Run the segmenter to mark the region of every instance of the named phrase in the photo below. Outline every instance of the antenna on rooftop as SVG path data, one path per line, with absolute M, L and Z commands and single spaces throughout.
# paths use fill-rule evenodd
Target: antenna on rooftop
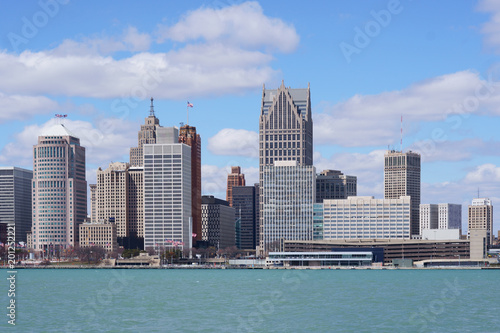
M 401 115 L 401 139 L 400 143 L 401 153 L 403 152 L 403 148 L 402 150 L 403 144 L 403 115 Z
M 154 100 L 152 96 L 151 98 L 150 112 L 150 116 L 154 116 L 153 117 L 155 116 L 154 111 L 153 100 Z

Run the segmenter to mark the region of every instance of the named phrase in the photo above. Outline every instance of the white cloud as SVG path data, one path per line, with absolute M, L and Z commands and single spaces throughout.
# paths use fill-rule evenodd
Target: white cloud
M 498 152 L 500 151 L 500 142 L 496 141 L 485 141 L 479 138 L 466 138 L 466 139 L 455 141 L 441 140 L 437 140 L 428 139 L 415 142 L 408 148 L 411 150 L 416 151 L 422 155 L 422 162 L 449 161 L 459 161 L 470 160 L 476 156 L 498 156 Z
M 478 7 L 479 11 L 488 12 L 492 14 L 490 20 L 482 25 L 481 32 L 484 36 L 484 42 L 486 46 L 492 49 L 497 52 L 500 52 L 500 3 L 495 0 L 484 0 L 479 2 Z
M 271 59 L 268 55 L 255 51 L 247 51 L 236 49 L 228 49 L 221 45 L 200 45 L 187 47 L 181 50 L 155 54 L 141 53 L 119 60 L 108 57 L 84 55 L 73 55 L 61 56 L 45 52 L 35 52 L 26 51 L 18 56 L 0 51 L 0 76 L 11 78 L 0 82 L 0 91 L 16 94 L 38 95 L 43 94 L 101 98 L 114 98 L 128 96 L 141 100 L 153 95 L 158 98 L 181 98 L 238 93 L 251 89 L 256 89 L 275 75 L 275 71 L 266 65 Z
M 30 118 L 35 115 L 52 112 L 56 112 L 61 109 L 61 106 L 56 102 L 44 96 L 7 95 L 0 92 L 0 123 L 11 120 L 25 120 Z
M 315 139 L 315 144 L 333 144 L 351 147 L 356 146 L 384 146 L 398 142 L 399 134 L 400 118 L 403 114 L 405 123 L 417 124 L 421 121 L 439 121 L 447 119 L 455 128 L 461 120 L 456 118 L 461 117 L 465 119 L 470 113 L 500 115 L 500 87 L 497 82 L 484 80 L 477 73 L 470 71 L 463 71 L 455 73 L 444 75 L 421 82 L 399 91 L 384 92 L 377 95 L 357 95 L 345 101 L 325 109 L 323 113 L 313 114 Z
M 54 49 L 36 52 L 26 51 L 18 55 L 0 51 L 0 76 L 10 80 L 0 80 L 0 90 L 8 94 L 69 96 L 97 98 L 118 98 L 131 97 L 140 101 L 149 97 L 183 99 L 241 93 L 261 87 L 263 82 L 271 82 L 279 73 L 270 66 L 273 57 L 272 52 L 289 52 L 296 48 L 299 39 L 293 27 L 280 20 L 266 17 L 258 3 L 250 2 L 217 10 L 204 8 L 188 13 L 179 23 L 159 29 L 176 40 L 186 41 L 163 53 L 150 53 L 151 38 L 149 34 L 140 32 L 134 27 L 129 27 L 118 37 L 102 36 L 84 37 L 79 40 L 66 40 Z M 117 59 L 112 55 L 119 51 L 135 52 Z M 195 19 L 201 17 L 215 25 L 205 26 Z M 222 29 L 230 33 L 209 33 L 210 29 Z
M 208 148 L 210 152 L 216 155 L 245 156 L 253 158 L 257 158 L 259 153 L 258 144 L 258 133 L 242 129 L 236 129 L 226 128 L 221 130 L 214 136 L 208 139 Z
M 172 26 L 158 25 L 159 42 L 169 39 L 174 41 L 183 42 L 195 41 L 202 39 L 210 43 L 221 42 L 227 45 L 235 45 L 246 48 L 257 49 L 263 46 L 270 49 L 276 49 L 282 52 L 290 52 L 296 49 L 300 39 L 293 26 L 286 23 L 279 19 L 268 17 L 264 15 L 262 8 L 258 2 L 246 2 L 242 4 L 231 6 L 220 9 L 202 8 L 188 13 L 177 23 Z
M 137 129 L 137 125 L 129 123 L 123 120 L 111 118 L 106 118 L 95 121 L 95 125 L 88 122 L 79 120 L 75 121 L 69 119 L 64 121 L 65 126 L 75 135 L 80 138 L 81 143 L 86 149 L 86 165 L 107 166 L 110 161 L 121 161 L 123 156 L 129 154 L 129 148 L 136 145 L 136 138 L 126 134 Z M 31 168 L 32 164 L 32 151 L 33 145 L 37 144 L 38 136 L 43 134 L 46 130 L 59 122 L 55 119 L 52 119 L 41 125 L 34 124 L 26 126 L 21 132 L 15 135 L 14 141 L 7 144 L 2 148 L 0 158 L 0 163 L 4 165 L 17 165 Z
M 474 170 L 470 172 L 466 175 L 465 180 L 467 183 L 481 185 L 485 185 L 485 184 L 489 186 L 495 183 L 500 183 L 500 167 L 498 167 L 493 164 L 482 164 L 484 165 L 477 166 Z M 500 184 L 496 184 L 495 188 L 500 188 Z
M 120 51 L 139 52 L 149 50 L 151 43 L 151 38 L 149 34 L 145 33 L 139 33 L 136 27 L 128 27 L 120 37 L 113 37 L 105 36 L 89 38 L 87 37 L 82 38 L 82 41 L 78 41 L 67 39 L 63 41 L 60 45 L 51 51 L 51 53 L 57 56 L 80 55 L 109 55 Z

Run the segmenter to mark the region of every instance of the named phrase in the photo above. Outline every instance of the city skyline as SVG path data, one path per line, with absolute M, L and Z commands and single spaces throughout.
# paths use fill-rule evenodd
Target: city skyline
M 82 141 L 87 150 L 87 183 L 95 183 L 97 169 L 114 161 L 127 162 L 129 149 L 137 143 L 136 133 L 149 111 L 150 98 L 155 97 L 155 111 L 163 126 L 177 126 L 186 120 L 186 100 L 192 103 L 189 122 L 202 137 L 202 193 L 224 198 L 227 174 L 231 165 L 240 165 L 249 185 L 258 182 L 258 115 L 263 83 L 267 89 L 278 89 L 282 80 L 291 88 L 304 88 L 310 81 L 314 134 L 314 165 L 318 170 L 335 169 L 358 178 L 358 194 L 383 198 L 383 155 L 388 147 L 400 149 L 400 119 L 403 114 L 403 151 L 412 150 L 422 154 L 422 203 L 450 202 L 463 205 L 463 230 L 467 229 L 465 209 L 475 197 L 489 197 L 495 205 L 499 198 L 500 160 L 498 153 L 498 85 L 497 44 L 492 34 L 500 7 L 491 1 L 460 3 L 445 1 L 437 5 L 404 1 L 392 9 L 388 1 L 360 2 L 356 5 L 337 2 L 319 2 L 300 7 L 301 20 L 296 20 L 299 2 L 290 2 L 284 10 L 282 4 L 235 1 L 201 2 L 186 4 L 153 2 L 146 6 L 130 2 L 119 9 L 115 3 L 103 4 L 100 11 L 91 10 L 95 4 L 68 3 L 51 9 L 46 24 L 36 23 L 36 33 L 26 34 L 24 16 L 32 25 L 35 13 L 47 11 L 37 3 L 11 4 L 9 15 L 1 14 L 3 35 L 0 41 L 3 77 L 13 78 L 0 83 L 0 127 L 0 165 L 32 168 L 31 151 L 38 135 L 60 119 L 52 119 L 54 114 L 67 114 L 63 121 Z M 251 28 L 239 17 L 244 15 L 261 24 L 245 38 L 240 33 Z M 221 31 L 202 31 L 196 22 L 203 16 Z M 91 17 L 93 24 L 83 23 Z M 183 73 L 172 76 L 170 71 Z

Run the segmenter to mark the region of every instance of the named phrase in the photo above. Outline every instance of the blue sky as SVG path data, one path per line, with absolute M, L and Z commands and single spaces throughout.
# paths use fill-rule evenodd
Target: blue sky
M 202 138 L 203 192 L 224 198 L 226 176 L 230 165 L 241 165 L 249 184 L 258 179 L 257 141 L 258 123 L 263 83 L 269 89 L 278 87 L 283 79 L 291 88 L 305 88 L 310 82 L 314 123 L 315 165 L 318 170 L 337 169 L 358 177 L 358 195 L 383 196 L 383 155 L 387 147 L 400 148 L 400 117 L 403 116 L 403 149 L 422 153 L 422 203 L 450 202 L 463 204 L 463 224 L 465 230 L 467 217 L 465 209 L 479 189 L 481 197 L 490 197 L 494 205 L 500 202 L 500 136 L 497 130 L 500 124 L 500 3 L 496 1 L 313 1 L 306 4 L 302 1 L 247 2 L 236 0 L 195 1 L 40 1 L 2 2 L 0 16 L 0 165 L 32 168 L 31 148 L 40 133 L 55 122 L 54 113 L 68 114 L 65 124 L 80 137 L 87 150 L 87 181 L 94 184 L 97 167 L 105 167 L 112 161 L 128 161 L 128 148 L 137 144 L 137 131 L 149 112 L 149 97 L 154 96 L 156 113 L 162 126 L 177 126 L 186 120 L 186 100 L 195 105 L 190 111 L 190 125 L 196 126 Z M 495 229 L 500 228 L 500 217 L 497 213 Z

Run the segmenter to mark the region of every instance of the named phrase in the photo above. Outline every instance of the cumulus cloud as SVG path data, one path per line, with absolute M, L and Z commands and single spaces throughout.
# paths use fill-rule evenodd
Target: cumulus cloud
M 171 40 L 181 42 L 197 41 L 201 39 L 209 43 L 223 43 L 227 45 L 234 45 L 245 48 L 256 49 L 263 47 L 284 52 L 290 52 L 296 49 L 300 39 L 293 26 L 288 24 L 277 18 L 271 18 L 264 15 L 262 8 L 258 2 L 246 2 L 242 4 L 231 6 L 220 9 L 202 8 L 188 13 L 177 23 L 171 26 L 158 25 L 158 41 Z
M 490 48 L 496 52 L 500 52 L 500 3 L 495 0 L 483 0 L 478 3 L 478 9 L 481 11 L 491 13 L 491 17 L 490 20 L 482 25 L 481 32 L 484 36 L 484 42 L 486 46 Z
M 52 112 L 56 112 L 61 109 L 61 106 L 56 102 L 44 96 L 9 95 L 0 92 L 0 123 L 12 120 L 25 120 L 30 118 L 35 115 Z
M 447 120 L 451 126 L 457 127 L 470 113 L 500 115 L 500 85 L 495 80 L 493 71 L 488 79 L 481 78 L 478 73 L 470 71 L 462 71 L 456 73 L 444 75 L 421 82 L 399 91 L 384 92 L 376 95 L 357 95 L 345 101 L 324 109 L 322 113 L 313 114 L 314 122 L 315 144 L 333 144 L 352 147 L 357 146 L 385 146 L 397 142 L 399 135 L 399 121 L 402 114 L 406 122 L 415 124 L 421 121 L 436 121 Z
M 0 82 L 0 90 L 9 93 L 36 95 L 48 94 L 97 98 L 113 98 L 126 96 L 143 99 L 153 95 L 159 98 L 180 98 L 184 99 L 188 96 L 209 96 L 241 92 L 258 87 L 275 75 L 275 71 L 267 65 L 271 57 L 257 51 L 248 51 L 237 49 L 229 49 L 222 45 L 200 45 L 187 47 L 179 51 L 173 51 L 166 53 L 141 53 L 117 61 L 111 57 L 78 55 L 59 56 L 48 52 L 35 52 L 25 51 L 19 56 L 0 51 L 0 76 L 11 78 Z
M 104 118 L 94 121 L 95 125 L 89 122 L 80 120 L 73 121 L 68 119 L 64 121 L 65 126 L 76 136 L 80 138 L 81 143 L 86 149 L 86 165 L 107 166 L 110 161 L 121 161 L 123 156 L 129 154 L 129 148 L 136 145 L 135 137 L 125 134 L 137 129 L 136 124 L 132 124 L 120 119 L 110 118 Z M 41 125 L 35 124 L 26 126 L 20 133 L 16 134 L 13 141 L 8 143 L 2 148 L 0 156 L 0 163 L 6 165 L 18 165 L 26 167 L 31 167 L 32 163 L 32 148 L 38 141 L 38 136 L 42 135 L 50 128 L 58 123 L 57 119 L 52 119 Z
M 236 129 L 226 128 L 221 130 L 214 136 L 208 139 L 208 148 L 210 152 L 216 155 L 245 156 L 253 158 L 257 158 L 259 153 L 258 144 L 258 133 L 242 129 Z
M 136 27 L 131 27 L 131 26 L 124 30 L 122 35 L 118 37 L 102 36 L 93 38 L 85 37 L 80 41 L 66 39 L 57 47 L 50 52 L 55 56 L 80 55 L 109 55 L 119 51 L 140 52 L 149 50 L 151 43 L 151 36 L 146 33 L 139 33 Z

